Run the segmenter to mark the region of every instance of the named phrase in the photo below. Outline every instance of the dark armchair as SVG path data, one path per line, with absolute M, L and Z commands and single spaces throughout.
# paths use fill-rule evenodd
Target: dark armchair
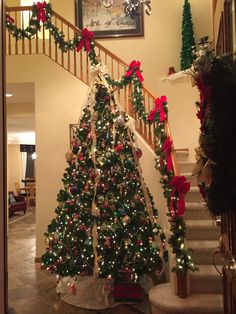
M 27 208 L 27 204 L 26 200 L 24 196 L 14 196 L 14 194 L 13 192 L 9 192 L 9 214 L 10 216 L 14 214 L 16 212 L 23 211 L 25 215 L 25 213 Z

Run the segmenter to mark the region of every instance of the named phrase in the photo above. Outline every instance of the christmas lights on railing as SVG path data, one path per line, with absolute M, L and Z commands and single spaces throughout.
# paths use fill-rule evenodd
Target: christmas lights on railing
M 150 15 L 151 13 L 151 1 L 149 0 L 125 0 L 123 4 L 124 6 L 124 12 L 126 16 L 130 16 L 133 19 L 135 19 L 139 17 L 143 8 L 146 13 L 146 14 Z M 102 5 L 106 8 L 110 8 L 114 3 L 114 0 L 101 0 Z

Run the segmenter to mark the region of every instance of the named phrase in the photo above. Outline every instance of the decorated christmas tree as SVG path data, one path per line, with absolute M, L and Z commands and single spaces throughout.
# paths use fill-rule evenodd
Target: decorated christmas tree
M 185 0 L 183 8 L 182 25 L 182 39 L 181 60 L 181 70 L 185 70 L 191 67 L 192 64 L 195 58 L 195 45 L 194 32 L 192 18 L 191 12 L 191 8 L 190 4 L 188 0 Z
M 166 258 L 165 239 L 158 221 L 158 213 L 154 206 L 153 200 L 143 180 L 139 163 L 142 151 L 135 146 L 133 133 L 127 124 L 128 118 L 126 114 L 121 111 L 114 95 L 114 91 L 105 79 L 100 65 L 97 65 L 95 71 L 96 75 L 88 97 L 88 101 L 72 140 L 72 148 L 66 155 L 68 166 L 63 177 L 64 188 L 58 193 L 58 206 L 55 211 L 57 217 L 50 223 L 46 236 L 48 243 L 47 253 L 42 256 L 44 267 L 62 277 L 75 277 L 80 274 L 101 278 L 117 279 L 124 272 L 133 273 L 136 280 L 145 274 L 149 274 L 153 271 L 160 271 L 163 266 L 163 254 Z

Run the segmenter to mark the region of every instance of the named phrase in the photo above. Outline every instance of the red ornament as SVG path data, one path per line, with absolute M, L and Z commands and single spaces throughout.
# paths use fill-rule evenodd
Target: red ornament
M 138 159 L 139 157 L 139 160 L 142 156 L 142 150 L 139 148 L 135 148 L 135 152 Z
M 117 144 L 114 149 L 116 153 L 120 154 L 119 153 L 123 150 L 123 145 L 121 144 Z

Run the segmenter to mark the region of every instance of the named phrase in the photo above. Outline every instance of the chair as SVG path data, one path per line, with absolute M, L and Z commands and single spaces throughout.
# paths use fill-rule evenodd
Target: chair
M 14 183 L 17 196 L 26 196 L 26 189 L 24 188 L 22 188 L 20 187 L 20 183 L 18 182 L 16 182 Z
M 10 216 L 14 214 L 16 212 L 23 211 L 25 215 L 25 213 L 27 208 L 27 203 L 24 196 L 14 196 L 14 192 L 9 192 L 9 214 Z
M 27 202 L 27 208 L 31 206 L 35 207 L 36 198 L 35 183 L 28 183 L 26 186 Z

